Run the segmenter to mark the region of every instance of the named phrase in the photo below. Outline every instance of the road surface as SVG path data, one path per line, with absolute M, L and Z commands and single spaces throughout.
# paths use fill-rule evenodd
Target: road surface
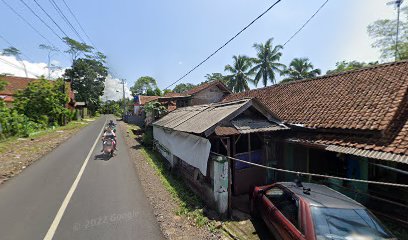
M 116 156 L 108 160 L 100 159 L 101 141 L 97 139 L 107 119 L 112 118 L 104 116 L 82 130 L 63 144 L 28 168 L 19 175 L 4 184 L 0 185 L 0 238 L 4 240 L 37 239 L 122 239 L 164 239 L 141 186 L 125 146 L 123 136 L 118 134 L 118 151 Z

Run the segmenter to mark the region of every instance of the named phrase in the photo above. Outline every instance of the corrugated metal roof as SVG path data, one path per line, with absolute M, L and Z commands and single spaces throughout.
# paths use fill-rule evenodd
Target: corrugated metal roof
M 253 105 L 253 100 L 249 99 L 245 99 L 237 101 L 225 103 L 218 103 L 192 106 L 183 108 L 179 108 L 160 119 L 153 124 L 153 125 L 164 128 L 172 129 L 178 131 L 199 134 L 203 133 L 209 129 L 220 123 L 229 117 L 234 116 L 234 114 L 241 113 L 238 111 L 242 111 Z M 277 123 L 273 126 L 279 126 Z M 272 129 L 271 125 L 268 126 Z
M 355 155 L 365 157 L 377 159 L 384 160 L 399 162 L 404 163 L 408 163 L 408 156 L 404 155 L 401 155 L 393 153 L 389 153 L 371 150 L 364 150 L 356 148 L 351 147 L 347 147 L 332 145 L 326 146 L 326 150 L 336 152 Z
M 259 132 L 264 132 L 282 130 L 288 129 L 286 126 L 271 122 L 265 119 L 259 119 L 246 118 L 242 119 L 236 120 L 231 121 L 232 125 L 242 134 L 252 133 Z

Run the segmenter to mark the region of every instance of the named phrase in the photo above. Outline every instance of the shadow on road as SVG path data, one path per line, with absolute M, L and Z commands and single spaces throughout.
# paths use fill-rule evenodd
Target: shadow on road
M 102 160 L 106 161 L 110 160 L 111 156 L 110 156 L 106 154 L 101 153 L 101 154 L 96 155 L 94 156 L 94 160 Z

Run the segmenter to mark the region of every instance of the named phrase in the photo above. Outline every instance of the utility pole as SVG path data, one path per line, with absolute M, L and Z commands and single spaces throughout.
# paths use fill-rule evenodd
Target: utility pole
M 125 89 L 124 87 L 125 81 L 123 78 L 121 81 L 122 85 L 123 97 L 123 110 L 124 110 L 122 119 L 124 120 L 126 112 L 126 108 L 125 93 Z
M 398 58 L 398 49 L 399 35 L 399 31 L 400 13 L 400 7 L 403 2 L 403 0 L 393 0 L 395 1 L 388 2 L 387 5 L 395 4 L 395 6 L 397 9 L 397 26 L 396 33 L 395 50 L 395 62 Z

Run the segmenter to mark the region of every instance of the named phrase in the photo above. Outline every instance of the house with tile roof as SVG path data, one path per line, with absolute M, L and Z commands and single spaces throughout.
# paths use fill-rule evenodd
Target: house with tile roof
M 147 126 L 154 120 L 150 117 L 146 117 L 142 107 L 149 102 L 155 101 L 159 102 L 166 107 L 168 112 L 174 111 L 176 109 L 182 107 L 214 103 L 219 102 L 232 92 L 220 81 L 212 81 L 210 82 L 204 83 L 194 88 L 189 90 L 182 93 L 178 93 L 172 92 L 168 93 L 161 97 L 157 96 L 149 96 L 139 95 L 134 97 L 134 116 L 131 121 L 136 124 L 140 125 L 147 120 Z
M 258 148 L 263 149 L 263 157 L 266 158 L 269 166 L 298 171 L 316 173 L 367 180 L 402 183 L 408 183 L 408 61 L 401 61 L 335 74 L 281 84 L 230 95 L 224 98 L 223 103 L 247 98 L 256 99 L 268 108 L 284 124 L 291 130 L 265 135 L 264 142 L 267 147 L 259 144 Z M 307 180 L 324 182 L 333 188 L 358 199 L 373 210 L 383 214 L 382 209 L 389 209 L 388 214 L 394 218 L 406 221 L 407 208 L 397 207 L 408 203 L 408 189 L 396 187 L 383 187 L 375 184 L 353 183 L 331 179 L 309 178 Z M 297 176 L 269 171 L 266 176 L 267 182 L 287 180 L 291 181 Z M 219 133 L 232 138 L 233 131 L 226 129 Z
M 22 77 L 10 76 L 1 76 L 0 79 L 8 83 L 7 84 L 4 90 L 0 92 L 0 99 L 2 99 L 7 105 L 8 106 L 12 106 L 12 105 L 14 101 L 14 97 L 17 92 L 25 89 L 32 82 L 39 79 Z M 66 87 L 70 90 L 68 90 L 68 95 L 70 100 L 68 104 L 67 103 L 67 108 L 72 109 L 75 107 L 75 98 L 74 93 L 71 89 L 70 83 L 66 83 Z

